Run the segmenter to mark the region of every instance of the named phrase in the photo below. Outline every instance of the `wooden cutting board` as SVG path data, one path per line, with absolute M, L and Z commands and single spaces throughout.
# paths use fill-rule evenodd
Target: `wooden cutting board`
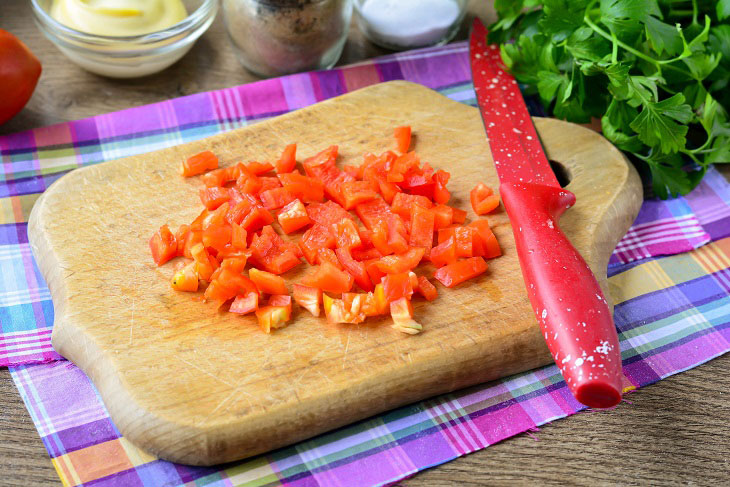
M 415 132 L 414 145 L 423 160 L 451 172 L 452 204 L 469 211 L 468 192 L 480 180 L 496 188 L 498 181 L 478 111 L 421 86 L 405 82 L 390 82 L 366 88 L 265 122 L 189 144 L 75 170 L 52 185 L 36 203 L 28 226 L 33 252 L 50 289 L 55 309 L 53 347 L 89 374 L 121 432 L 136 445 L 163 458 L 182 463 L 206 465 L 235 460 L 287 445 L 400 405 L 547 364 L 551 360 L 528 303 L 508 219 L 501 209 L 489 218 L 505 255 L 490 262 L 487 274 L 450 290 L 439 285 L 439 298 L 430 304 L 415 299 L 415 314 L 425 332 L 411 337 L 391 329 L 387 318 L 358 325 L 332 325 L 299 311 L 289 327 L 268 335 L 260 332 L 253 317 L 214 312 L 213 306 L 191 300 L 191 294 L 173 292 L 169 284 L 174 261 L 157 269 L 150 256 L 147 241 L 163 222 L 173 227 L 191 221 L 200 210 L 198 178 L 182 179 L 177 172 L 180 160 L 207 148 L 217 153 L 225 166 L 242 160 L 274 160 L 287 143 L 297 142 L 300 158 L 334 143 L 339 144 L 342 164 L 358 164 L 364 151 L 380 152 L 393 147 L 392 128 L 409 123 Z M 637 214 L 641 201 L 640 179 L 618 150 L 591 130 L 553 119 L 534 119 L 550 158 L 567 168 L 578 204 L 564 215 L 561 226 L 586 259 L 606 290 L 605 272 L 608 256 Z

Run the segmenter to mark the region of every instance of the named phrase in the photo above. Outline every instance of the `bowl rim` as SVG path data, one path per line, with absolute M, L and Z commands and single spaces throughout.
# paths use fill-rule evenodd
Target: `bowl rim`
M 54 18 L 39 4 L 39 0 L 31 0 L 32 9 L 37 19 L 47 27 L 53 30 L 56 35 L 66 35 L 81 41 L 100 44 L 156 44 L 166 40 L 174 38 L 196 28 L 200 24 L 205 22 L 211 12 L 216 12 L 218 0 L 202 0 L 200 5 L 184 19 L 168 28 L 140 35 L 126 36 L 109 36 L 92 34 L 74 29 L 63 24 Z

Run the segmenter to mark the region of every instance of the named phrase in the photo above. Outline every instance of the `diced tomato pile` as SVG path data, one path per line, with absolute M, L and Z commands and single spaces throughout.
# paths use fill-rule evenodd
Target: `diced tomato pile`
M 420 264 L 430 262 L 436 269 L 432 277 L 448 288 L 486 272 L 486 260 L 501 255 L 500 247 L 486 219 L 477 219 L 465 225 L 467 212 L 448 205 L 451 196 L 447 186 L 451 174 L 424 164 L 411 148 L 411 127 L 404 126 L 395 128 L 396 150 L 378 154 L 366 153 L 360 166 L 337 167 L 338 147 L 334 145 L 297 163 L 295 144 L 288 145 L 275 163 L 249 162 L 218 168 L 218 158 L 209 150 L 188 158 L 180 167 L 183 177 L 200 175 L 204 186 L 199 193 L 204 210 L 189 224 L 182 224 L 174 234 L 165 224 L 149 240 L 153 260 L 158 266 L 176 257 L 184 257 L 176 266 L 170 284 L 177 291 L 196 292 L 203 288 L 203 298 L 240 315 L 254 313 L 261 328 L 267 333 L 287 325 L 292 315 L 292 302 L 318 317 L 322 308 L 329 323 L 361 323 L 369 316 L 390 315 L 397 330 L 410 334 L 420 333 L 422 326 L 414 319 L 412 301 L 415 293 L 430 302 L 438 297 L 437 287 L 425 276 L 414 273 Z M 499 199 L 490 188 L 479 182 L 469 196 L 476 215 L 487 214 L 499 206 Z M 299 283 L 289 283 L 282 275 L 306 262 L 311 267 Z

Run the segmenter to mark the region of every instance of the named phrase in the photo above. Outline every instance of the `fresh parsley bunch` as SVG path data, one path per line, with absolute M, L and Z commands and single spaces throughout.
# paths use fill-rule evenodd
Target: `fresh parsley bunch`
M 662 198 L 687 193 L 698 184 L 710 164 L 730 162 L 730 124 L 727 110 L 730 106 L 730 0 L 711 1 L 695 0 L 495 0 L 499 20 L 490 27 L 490 42 L 500 42 L 504 61 L 515 77 L 539 95 L 543 103 L 556 117 L 579 123 L 589 122 L 592 117 L 600 117 L 604 136 L 636 160 L 643 161 L 651 172 L 654 193 Z

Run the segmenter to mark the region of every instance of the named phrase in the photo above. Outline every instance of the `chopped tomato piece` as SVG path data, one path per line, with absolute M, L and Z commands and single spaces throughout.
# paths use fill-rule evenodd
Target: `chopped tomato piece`
M 258 206 L 258 201 L 255 196 L 244 193 L 242 196 L 242 200 L 230 208 L 225 217 L 226 221 L 230 223 L 235 223 L 240 225 L 246 216 L 250 213 L 252 209 Z
M 390 303 L 390 312 L 394 323 L 392 327 L 401 332 L 412 335 L 420 333 L 422 330 L 422 325 L 413 320 L 413 308 L 409 299 L 404 297 Z
M 272 227 L 268 225 L 264 227 L 259 235 L 254 236 L 250 246 L 252 253 L 251 258 L 255 265 L 263 268 L 267 271 L 276 274 L 281 274 L 300 264 L 301 262 L 294 251 L 295 245 L 284 242 Z
M 446 188 L 450 175 L 447 171 L 439 170 L 434 173 L 433 178 L 435 185 L 433 191 L 433 200 L 438 204 L 444 205 L 449 202 L 450 197 L 450 193 Z
M 175 234 L 176 247 L 176 255 L 181 256 L 185 255 L 185 243 L 187 239 L 190 232 L 190 226 L 184 224 L 180 226 Z
M 187 258 L 193 259 L 192 255 L 191 250 L 193 246 L 199 243 L 203 244 L 202 243 L 202 231 L 198 231 L 190 230 L 186 235 L 183 247 L 183 255 Z
M 185 177 L 189 177 L 200 174 L 206 171 L 218 168 L 218 158 L 211 151 L 204 151 L 190 157 L 181 164 L 181 174 Z
M 329 229 L 331 225 L 339 222 L 344 219 L 353 219 L 352 215 L 341 206 L 333 201 L 328 201 L 324 203 L 312 203 L 306 206 L 308 217 L 313 221 L 319 224 L 324 225 Z
M 292 288 L 292 292 L 295 302 L 300 306 L 308 310 L 312 315 L 316 317 L 320 316 L 320 304 L 322 301 L 322 290 L 314 287 L 306 286 L 299 284 L 293 284 Z
M 356 179 L 361 179 L 362 174 L 362 170 L 360 167 L 348 165 L 344 165 L 342 170 L 351 176 Z
M 378 267 L 378 263 L 380 259 L 371 259 L 362 263 L 365 265 L 365 268 L 370 278 L 371 282 L 376 283 L 380 282 L 385 275 L 385 273 Z
M 258 308 L 259 293 L 255 292 L 250 292 L 243 295 L 238 295 L 230 305 L 229 312 L 244 315 L 256 311 Z
M 426 249 L 427 254 L 433 245 L 435 221 L 435 213 L 416 204 L 412 209 L 411 216 L 411 224 L 409 245 L 415 247 L 421 247 Z
M 243 250 L 247 248 L 247 233 L 245 229 L 236 223 L 231 223 L 232 232 L 231 239 L 231 243 L 234 247 L 238 249 Z
M 396 141 L 396 147 L 399 152 L 403 153 L 407 152 L 411 142 L 411 126 L 401 126 L 395 128 L 394 133 Z
M 247 257 L 244 255 L 237 255 L 224 258 L 220 263 L 220 268 L 228 268 L 235 272 L 240 274 L 244 271 L 247 261 Z
M 394 197 L 392 204 L 392 211 L 405 219 L 410 220 L 412 208 L 417 205 L 427 209 L 431 208 L 433 204 L 427 197 L 419 195 L 412 195 L 404 193 L 397 193 Z
M 447 227 L 452 224 L 453 216 L 453 208 L 442 204 L 440 204 L 433 207 L 432 211 L 434 214 L 434 230 L 438 230 Z
M 199 193 L 201 201 L 208 210 L 214 210 L 231 198 L 230 194 L 227 188 L 218 187 L 217 186 L 199 190 Z
M 323 183 L 325 194 L 331 199 L 344 207 L 344 197 L 342 193 L 342 184 L 356 180 L 350 175 L 341 171 L 335 166 L 334 162 L 329 162 L 317 166 L 311 167 L 305 166 L 305 170 L 309 176 L 317 178 Z
M 167 225 L 165 224 L 150 238 L 149 243 L 150 248 L 154 262 L 159 266 L 165 263 L 177 255 L 178 246 L 174 236 Z
M 367 292 L 373 290 L 373 285 L 367 272 L 364 264 L 355 260 L 352 256 L 349 249 L 345 248 L 336 248 L 335 253 L 341 265 L 354 279 L 356 284 L 363 290 Z
M 314 178 L 303 175 L 297 171 L 288 173 L 278 174 L 278 178 L 283 186 L 288 192 L 304 202 L 321 202 L 324 198 L 324 186 L 322 182 Z
M 336 239 L 330 232 L 327 225 L 316 224 L 304 232 L 298 244 L 305 258 L 310 265 L 315 265 L 317 261 L 317 253 L 320 248 L 334 248 L 336 244 Z
M 354 280 L 352 276 L 348 273 L 339 269 L 329 262 L 325 262 L 318 266 L 314 266 L 310 275 L 306 276 L 303 282 L 307 286 L 319 288 L 327 292 L 338 293 L 349 292 L 352 287 Z
M 229 209 L 229 203 L 225 202 L 214 211 L 210 212 L 206 210 L 195 220 L 191 226 L 194 229 L 198 230 L 200 229 L 205 230 L 211 227 L 221 226 L 227 221 L 226 217 Z
M 437 235 L 437 241 L 439 245 L 450 238 L 455 238 L 455 230 L 458 226 L 451 226 L 438 230 Z
M 243 193 L 254 194 L 258 194 L 263 188 L 263 183 L 261 179 L 244 167 L 243 168 L 239 176 L 236 180 L 235 187 Z
M 470 200 L 472 208 L 477 215 L 483 215 L 492 211 L 499 206 L 499 197 L 494 194 L 493 190 L 482 183 L 478 183 L 470 192 Z
M 501 249 L 497 240 L 486 220 L 475 220 L 468 225 L 476 230 L 476 234 L 475 238 L 479 239 L 481 246 L 481 256 L 488 258 L 493 258 L 502 255 Z
M 418 277 L 414 272 L 410 271 L 409 271 L 408 275 L 411 283 L 411 286 L 414 291 L 417 289 L 418 285 Z
M 431 301 L 437 297 L 438 293 L 436 287 L 424 276 L 418 276 L 418 286 L 415 290 L 425 298 L 426 300 Z
M 179 268 L 175 273 L 171 281 L 171 286 L 178 291 L 193 292 L 198 291 L 199 279 L 196 269 L 195 262 L 191 262 Z
M 432 200 L 434 183 L 433 180 L 433 170 L 428 164 L 424 164 L 423 168 L 419 168 L 418 166 L 411 166 L 403 175 L 403 181 L 399 183 L 400 187 L 407 189 L 409 193 L 423 195 Z
M 345 218 L 331 225 L 331 232 L 335 237 L 337 247 L 347 249 L 358 248 L 362 246 L 362 242 L 357 228 L 353 220 L 348 218 Z
M 390 206 L 382 199 L 378 198 L 367 202 L 356 205 L 355 212 L 367 229 L 373 231 L 378 222 L 385 221 L 386 217 L 392 213 Z
M 363 322 L 366 317 L 365 313 L 361 311 L 361 299 L 354 299 L 348 304 L 342 299 L 335 299 L 324 293 L 323 300 L 325 314 L 328 322 L 333 323 L 344 323 L 355 324 Z
M 429 257 L 431 261 L 436 267 L 441 267 L 456 262 L 457 258 L 456 251 L 455 237 L 451 236 L 431 249 L 430 255 Z
M 384 287 L 382 283 L 378 283 L 375 287 L 373 294 L 375 305 L 375 309 L 378 315 L 386 314 L 389 309 L 389 304 L 385 296 L 385 292 Z
M 413 293 L 413 286 L 408 272 L 388 274 L 381 280 L 384 288 L 385 298 L 389 303 L 403 297 L 410 299 Z
M 287 173 L 293 171 L 296 165 L 296 144 L 289 144 L 284 150 L 279 160 L 275 164 L 277 173 Z
M 292 297 L 287 294 L 278 294 L 276 295 L 271 295 L 268 302 L 268 306 L 279 306 L 287 308 L 288 312 L 291 313 L 292 307 Z
M 425 253 L 424 248 L 415 247 L 408 250 L 408 251 L 400 255 L 391 255 L 385 256 L 376 261 L 376 265 L 381 272 L 388 273 L 400 273 L 407 272 L 414 268 L 419 264 Z
M 266 162 L 262 162 L 252 161 L 245 165 L 246 169 L 247 169 L 252 173 L 257 176 L 264 174 L 273 170 L 274 166 L 270 163 Z
M 258 292 L 255 284 L 248 278 L 237 272 L 230 267 L 221 267 L 214 273 L 213 277 L 204 294 L 204 298 L 207 300 L 219 301 L 219 305 L 239 294 L 245 294 L 251 292 Z
M 434 277 L 447 287 L 453 287 L 467 280 L 477 276 L 483 273 L 487 270 L 487 264 L 482 257 L 473 257 L 471 258 L 462 260 L 442 267 L 435 272 Z
M 273 222 L 274 220 L 273 216 L 265 209 L 259 206 L 256 206 L 247 214 L 241 222 L 241 226 L 248 232 L 253 232 Z
M 394 184 L 388 182 L 384 180 L 378 180 L 379 190 L 383 197 L 386 202 L 390 204 L 393 200 L 396 194 L 401 192 L 400 188 Z
M 320 265 L 325 262 L 329 262 L 338 268 L 338 269 L 343 270 L 343 268 L 337 256 L 333 250 L 328 248 L 320 248 L 317 253 L 316 264 Z
M 207 248 L 212 248 L 217 251 L 221 251 L 231 242 L 232 236 L 232 226 L 225 224 L 227 225 L 216 226 L 212 226 L 204 230 L 203 229 L 202 238 L 203 245 Z
M 378 194 L 371 183 L 367 181 L 350 181 L 342 184 L 341 190 L 344 200 L 344 206 L 346 210 L 352 209 L 357 205 L 374 199 L 378 197 Z
M 261 184 L 259 191 L 259 196 L 263 192 L 273 189 L 278 188 L 282 186 L 278 178 L 276 177 L 262 177 L 264 176 L 258 178 Z
M 222 306 L 227 301 L 235 297 L 236 293 L 236 289 L 225 284 L 225 283 L 213 278 L 206 288 L 203 295 L 205 301 L 214 301 L 218 303 L 218 307 Z
M 299 200 L 295 199 L 283 207 L 277 217 L 279 223 L 283 231 L 288 234 L 298 230 L 311 224 L 312 222 L 307 213 L 303 203 Z
M 368 293 L 359 294 L 361 301 L 360 311 L 367 317 L 372 316 L 376 316 L 379 314 L 375 298 L 373 292 L 366 292 Z M 343 296 L 343 302 L 344 300 L 344 294 Z
M 268 210 L 278 209 L 284 206 L 297 199 L 292 195 L 283 187 L 277 187 L 258 193 L 264 207 Z
M 464 223 L 466 218 L 467 212 L 456 208 L 452 208 L 453 215 L 452 219 L 452 223 L 459 224 Z
M 479 215 L 484 215 L 489 213 L 496 209 L 499 205 L 500 201 L 498 195 L 493 194 L 480 201 L 475 209 L 475 213 Z
M 365 169 L 363 172 L 363 178 L 365 181 L 369 181 L 375 186 L 377 185 L 377 191 L 379 191 L 385 201 L 391 204 L 396 193 L 401 192 L 401 189 L 396 184 L 387 181 L 383 172 L 371 167 Z
M 230 172 L 227 168 L 219 168 L 206 173 L 201 176 L 201 180 L 206 188 L 215 187 L 223 187 L 228 180 Z
M 415 152 L 411 151 L 396 158 L 391 167 L 387 172 L 386 179 L 388 182 L 401 183 L 405 180 L 404 174 L 408 172 L 412 168 L 417 168 L 420 164 L 420 160 Z
M 388 255 L 393 253 L 393 251 L 388 244 L 388 234 L 387 223 L 381 220 L 376 222 L 372 227 L 372 230 L 370 234 L 370 239 L 375 249 L 382 255 Z
M 308 167 L 310 169 L 317 166 L 328 163 L 334 163 L 338 154 L 338 145 L 332 145 L 313 156 L 304 160 L 303 165 L 309 175 Z
M 393 253 L 400 254 L 405 252 L 409 249 L 408 242 L 408 232 L 402 219 L 397 214 L 391 214 L 386 218 L 387 234 L 387 245 Z
M 271 273 L 254 268 L 249 269 L 249 276 L 260 292 L 272 295 L 283 294 L 288 294 L 285 280 L 281 277 Z
M 473 243 L 475 232 L 473 228 L 467 227 L 454 227 L 454 233 L 456 248 L 456 253 L 457 257 L 474 257 L 473 248 Z
M 252 280 L 242 274 L 237 265 L 230 265 L 224 266 L 222 265 L 217 271 L 214 282 L 219 282 L 224 285 L 235 290 L 235 294 L 244 294 L 250 292 L 258 292 L 258 288 Z
M 255 312 L 259 325 L 265 333 L 270 333 L 272 329 L 277 329 L 285 327 L 291 316 L 291 311 L 282 306 L 266 306 L 258 309 Z
M 370 248 L 366 250 L 364 249 L 351 249 L 351 254 L 354 259 L 358 261 L 365 261 L 373 259 L 378 259 L 383 256 L 380 251 L 376 248 Z

